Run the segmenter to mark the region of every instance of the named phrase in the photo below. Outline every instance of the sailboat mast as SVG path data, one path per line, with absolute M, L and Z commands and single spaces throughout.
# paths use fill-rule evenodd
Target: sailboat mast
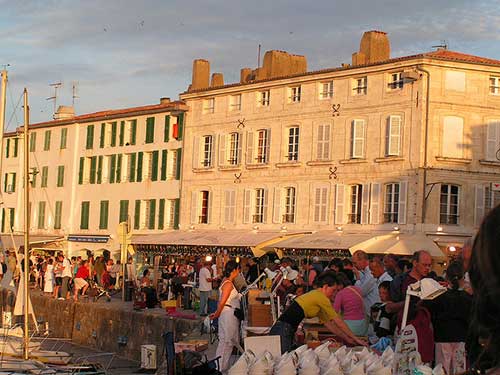
M 0 129 L 1 127 L 0 136 L 0 148 L 3 153 L 3 139 L 5 128 L 5 122 L 6 100 L 6 90 L 8 78 L 7 72 L 6 68 L 1 71 L 1 82 L 0 111 Z M 0 179 L 3 175 L 2 170 L 2 162 L 3 158 L 0 156 Z
M 23 357 L 26 361 L 29 357 L 29 332 L 28 328 L 29 306 L 29 244 L 29 182 L 29 140 L 28 136 L 29 120 L 28 93 L 25 87 L 23 95 L 24 97 L 24 270 L 23 274 L 24 280 L 23 306 L 24 312 L 24 334 Z

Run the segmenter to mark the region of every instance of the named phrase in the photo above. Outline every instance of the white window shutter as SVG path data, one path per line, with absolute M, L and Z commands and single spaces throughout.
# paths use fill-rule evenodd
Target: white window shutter
M 263 199 L 263 223 L 267 223 L 268 209 L 269 192 L 267 188 L 265 188 L 263 194 L 264 194 Z
M 193 168 L 199 168 L 200 166 L 199 147 L 200 149 L 199 142 L 199 138 L 200 137 L 196 136 L 193 141 L 193 161 L 192 159 L 193 164 Z
M 231 194 L 230 200 L 231 204 L 231 216 L 230 214 L 231 223 L 235 224 L 236 222 L 236 191 L 232 189 Z
M 215 159 L 215 152 L 217 149 L 217 139 L 215 135 L 212 135 L 211 137 L 212 141 L 212 145 L 210 155 L 210 166 L 213 167 L 214 167 L 216 162 Z
M 328 222 L 328 205 L 329 187 L 325 186 L 321 188 L 321 196 L 320 200 L 321 204 L 320 215 L 320 220 L 323 224 Z
M 239 132 L 237 150 L 237 163 L 238 165 L 242 164 L 242 149 L 243 137 L 243 133 L 241 132 Z
M 387 150 L 387 155 L 392 156 L 396 156 L 400 155 L 401 131 L 402 120 L 401 116 L 391 115 L 389 117 L 389 121 L 387 133 L 387 139 L 388 143 Z
M 322 188 L 317 186 L 314 190 L 314 210 L 313 221 L 317 223 L 321 221 L 321 198 Z
M 196 190 L 191 193 L 191 203 L 190 222 L 192 224 L 197 224 L 198 222 L 198 198 L 199 194 Z
M 251 208 L 252 204 L 251 198 L 252 194 L 252 191 L 248 189 L 245 189 L 244 192 L 243 213 L 243 223 L 246 224 L 251 223 L 251 216 L 252 212 Z
M 248 131 L 246 137 L 246 164 L 253 164 L 254 160 L 254 133 L 250 131 Z
M 379 183 L 372 183 L 371 190 L 371 198 L 370 219 L 370 223 L 373 224 L 379 224 L 380 222 L 380 200 L 381 196 L 380 192 L 381 188 L 381 184 Z
M 487 130 L 486 153 L 486 160 L 497 160 L 497 152 L 500 147 L 500 120 L 490 120 L 487 124 Z
M 271 128 L 267 129 L 267 137 L 266 148 L 265 152 L 267 164 L 271 163 L 270 162 L 270 158 L 271 142 Z
M 362 187 L 362 200 L 361 205 L 362 203 L 361 220 L 361 224 L 368 224 L 369 222 L 369 206 L 370 188 L 370 184 L 363 184 Z
M 442 144 L 442 152 L 444 157 L 462 158 L 463 156 L 464 143 L 463 130 L 463 118 L 455 116 L 446 116 L 443 121 Z
M 407 200 L 407 188 L 408 184 L 407 181 L 401 181 L 399 185 L 399 197 L 398 218 L 398 224 L 406 224 Z
M 218 160 L 218 164 L 219 166 L 223 166 L 225 165 L 227 160 L 226 153 L 226 136 L 223 134 L 219 134 L 218 139 L 219 137 L 218 146 L 219 144 Z
M 318 127 L 317 140 L 317 150 L 316 159 L 318 160 L 322 160 L 323 158 L 324 150 L 324 126 L 326 125 L 319 125 Z
M 365 128 L 365 121 L 357 119 L 358 120 L 353 120 L 352 125 L 352 134 L 351 157 L 354 158 L 363 158 L 364 152 L 364 146 L 365 138 L 364 140 Z
M 213 191 L 209 191 L 208 193 L 207 208 L 208 213 L 207 216 L 207 224 L 211 224 L 212 222 L 212 217 L 213 211 L 212 207 L 213 203 Z
M 485 203 L 485 189 L 483 185 L 479 184 L 475 186 L 475 214 L 474 221 L 475 227 L 479 227 L 481 225 L 485 212 L 484 201 Z
M 323 142 L 324 140 L 323 147 L 323 160 L 330 160 L 330 126 L 331 125 L 328 124 L 324 125 L 324 129 Z
M 281 188 L 275 186 L 274 191 L 273 214 L 273 223 L 281 223 Z
M 342 184 L 337 184 L 336 187 L 335 213 L 335 224 L 344 224 L 345 222 L 345 212 L 344 208 L 345 204 L 345 195 L 346 186 Z
M 224 223 L 227 224 L 234 224 L 235 214 L 235 206 L 234 202 L 235 198 L 235 190 L 225 190 L 224 193 L 224 205 L 223 209 L 224 215 Z

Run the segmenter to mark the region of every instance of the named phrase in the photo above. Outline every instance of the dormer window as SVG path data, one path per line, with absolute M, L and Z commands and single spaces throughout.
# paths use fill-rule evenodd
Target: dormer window
M 357 96 L 362 95 L 366 95 L 367 93 L 367 76 L 363 76 L 365 77 L 360 77 L 353 80 L 352 84 L 353 86 L 352 91 L 353 89 L 353 95 Z

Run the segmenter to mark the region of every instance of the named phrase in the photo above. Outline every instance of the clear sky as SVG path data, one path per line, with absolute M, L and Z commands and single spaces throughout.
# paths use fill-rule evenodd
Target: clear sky
M 164 96 L 177 99 L 179 93 L 185 91 L 191 79 L 192 59 L 207 58 L 211 64 L 211 72 L 223 72 L 225 83 L 238 82 L 240 67 L 257 67 L 258 44 L 262 44 L 262 51 L 277 49 L 307 56 L 309 70 L 340 66 L 344 62 L 350 63 L 352 52 L 357 51 L 362 32 L 374 29 L 386 31 L 390 38 L 393 57 L 408 55 L 428 51 L 445 40 L 451 50 L 493 58 L 500 59 L 500 0 L 346 0 L 287 0 L 248 1 L 230 0 L 87 0 L 83 1 L 57 0 L 1 0 L 0 28 L 1 64 L 10 64 L 6 122 L 8 130 L 12 130 L 23 121 L 22 110 L 18 104 L 24 86 L 28 88 L 32 122 L 51 120 L 53 103 L 45 99 L 54 94 L 49 84 L 62 81 L 57 104 L 72 105 L 72 83 L 77 82 L 76 114 L 157 103 Z

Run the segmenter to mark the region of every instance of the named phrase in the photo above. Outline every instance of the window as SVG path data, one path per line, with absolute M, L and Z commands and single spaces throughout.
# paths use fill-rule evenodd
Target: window
M 328 187 L 323 186 L 321 187 L 316 187 L 314 191 L 314 197 L 313 218 L 314 223 L 326 223 L 328 220 L 327 216 L 328 194 Z
M 262 91 L 259 93 L 258 102 L 259 106 L 264 107 L 268 107 L 270 104 L 270 91 L 268 90 L 264 90 L 266 91 Z
M 288 161 L 298 161 L 299 153 L 299 129 L 298 125 L 293 127 L 288 128 L 288 142 L 287 155 L 286 157 Z
M 10 193 L 14 193 L 16 188 L 16 173 L 12 172 L 10 173 L 5 173 L 4 180 L 4 192 Z
M 255 189 L 255 198 L 254 211 L 252 221 L 254 223 L 264 223 L 265 214 L 264 211 L 266 206 L 265 203 L 265 190 L 261 188 L 257 188 L 259 189 Z
M 399 193 L 400 183 L 391 183 L 386 185 L 385 186 L 385 195 L 384 218 L 384 223 L 398 223 L 399 203 Z
M 6 145 L 5 154 L 5 158 L 9 158 L 10 150 L 10 139 L 6 139 Z
M 154 133 L 155 119 L 154 117 L 150 117 L 146 119 L 146 133 L 145 142 L 146 144 L 155 142 L 154 141 Z
M 116 146 L 117 134 L 117 122 L 112 122 L 110 123 L 103 123 L 101 124 L 100 133 L 100 143 L 99 147 L 101 148 L 108 147 L 106 146 L 114 147 Z M 135 141 L 134 139 L 134 143 L 135 145 Z
M 357 119 L 352 121 L 352 129 L 351 134 L 352 132 L 351 154 L 351 158 L 364 158 L 365 131 L 365 120 Z
M 289 88 L 289 102 L 292 103 L 297 103 L 301 101 L 301 86 L 295 86 Z
M 44 151 L 48 151 L 50 150 L 51 132 L 50 130 L 46 130 L 44 134 Z
M 389 74 L 389 79 L 388 88 L 391 90 L 398 90 L 403 88 L 404 81 L 402 77 L 402 72 L 395 72 Z
M 45 214 L 46 202 L 44 201 L 40 201 L 38 205 L 38 219 L 37 228 L 40 229 L 45 229 Z
M 362 202 L 362 195 L 363 185 L 352 185 L 350 188 L 350 212 L 348 216 L 348 222 L 352 224 L 361 224 Z
M 240 162 L 240 156 L 241 152 L 240 143 L 240 133 L 236 132 L 234 132 L 229 134 L 229 142 L 228 147 L 229 145 L 228 161 L 230 165 L 238 165 Z
M 213 144 L 213 137 L 212 135 L 202 136 L 202 166 L 206 168 L 212 167 Z
M 89 218 L 90 202 L 88 201 L 82 201 L 81 208 L 81 216 L 80 229 L 89 229 Z
M 317 141 L 316 160 L 330 160 L 330 124 L 323 124 L 318 126 Z
M 367 93 L 367 77 L 365 76 L 363 77 L 357 78 L 352 81 L 352 91 L 353 95 L 357 96 L 362 95 L 366 95 Z
M 440 224 L 459 224 L 459 186 L 449 184 L 445 184 L 441 185 L 440 206 Z
M 257 155 L 256 159 L 257 163 L 262 164 L 267 164 L 268 162 L 269 150 L 269 140 L 268 142 L 269 134 L 269 130 L 267 129 L 262 129 L 257 132 Z
M 399 156 L 401 151 L 400 142 L 401 144 L 401 138 L 402 120 L 401 116 L 396 115 L 392 115 L 387 118 L 386 137 L 386 156 Z
M 487 121 L 486 151 L 486 160 L 499 161 L 500 159 L 500 119 L 496 119 Z
M 285 223 L 294 223 L 295 221 L 296 198 L 296 191 L 295 187 L 287 187 L 283 190 L 285 190 L 285 200 L 284 204 L 285 212 L 283 215 L 283 219 L 282 222 Z
M 120 200 L 119 219 L 119 223 L 128 222 L 128 218 L 129 202 L 128 200 Z
M 490 84 L 489 87 L 489 93 L 493 95 L 499 95 L 500 93 L 500 77 L 492 76 L 489 79 Z
M 41 187 L 47 187 L 48 181 L 48 166 L 44 166 L 42 167 L 41 180 Z
M 241 109 L 241 94 L 237 94 L 239 95 L 234 95 L 230 96 L 230 111 L 240 111 Z
M 67 145 L 67 138 L 68 128 L 63 128 L 61 129 L 60 140 L 60 149 L 66 149 Z
M 62 215 L 62 201 L 56 201 L 55 204 L 54 226 L 54 229 L 61 229 Z
M 57 181 L 56 187 L 63 187 L 64 183 L 64 165 L 60 166 L 58 166 Z
M 208 224 L 209 210 L 209 191 L 201 191 L 200 194 L 200 205 L 198 221 L 199 224 Z
M 320 99 L 325 99 L 332 98 L 333 96 L 333 81 L 330 81 L 326 82 L 322 82 L 320 85 Z
M 123 141 L 125 144 L 125 146 L 131 145 L 135 145 L 136 143 L 137 124 L 137 120 L 133 119 L 135 120 L 129 120 L 125 121 L 123 128 L 120 124 L 121 135 L 120 133 L 120 144 L 123 137 Z
M 208 98 L 210 99 L 205 99 L 203 102 L 203 113 L 208 114 L 214 113 L 215 107 L 215 98 Z
M 493 186 L 485 186 L 484 191 L 484 212 L 486 213 L 493 208 L 500 204 L 500 191 L 495 189 L 491 187 Z
M 463 118 L 455 116 L 446 116 L 443 121 L 442 144 L 442 156 L 446 157 L 457 158 L 463 158 L 464 141 L 463 132 Z
M 108 221 L 109 205 L 109 201 L 105 200 L 100 202 L 100 212 L 99 229 L 107 229 L 108 227 Z
M 36 150 L 36 134 L 38 134 L 34 132 L 30 134 L 29 145 L 29 151 L 31 152 L 35 152 Z
M 176 228 L 175 227 L 176 219 L 176 200 L 168 200 L 167 211 L 167 220 L 166 224 L 167 228 L 172 229 Z
M 86 149 L 91 149 L 93 148 L 94 136 L 94 125 L 88 125 L 86 129 Z

